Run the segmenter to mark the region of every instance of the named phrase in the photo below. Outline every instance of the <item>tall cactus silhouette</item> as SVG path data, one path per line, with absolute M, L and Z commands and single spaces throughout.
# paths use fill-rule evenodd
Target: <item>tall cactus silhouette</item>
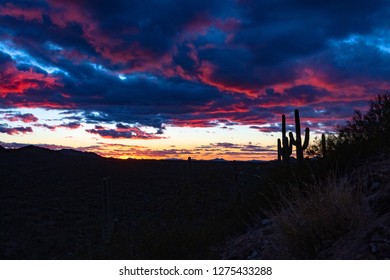
M 296 146 L 296 152 L 297 160 L 301 162 L 302 160 L 303 162 L 303 151 L 308 147 L 309 141 L 309 137 L 310 132 L 309 128 L 305 128 L 305 137 L 304 142 L 302 145 L 300 122 L 299 111 L 297 108 L 295 111 L 295 120 L 296 132 L 296 136 L 295 140 L 292 132 L 289 133 L 290 140 L 292 145 Z
M 278 150 L 278 160 L 280 163 L 282 159 L 284 164 L 289 162 L 289 159 L 292 153 L 292 145 L 291 136 L 290 138 L 290 142 L 286 135 L 286 119 L 284 113 L 282 116 L 282 140 L 280 139 L 277 140 Z

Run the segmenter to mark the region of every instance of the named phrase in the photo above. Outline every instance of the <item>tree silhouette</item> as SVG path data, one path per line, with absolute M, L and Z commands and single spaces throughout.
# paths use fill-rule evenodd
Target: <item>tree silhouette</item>
M 345 126 L 338 129 L 339 135 L 338 141 L 342 144 L 357 144 L 365 143 L 370 145 L 377 145 L 390 146 L 390 96 L 389 92 L 386 92 L 378 95 L 375 99 L 370 102 L 370 107 L 367 113 L 363 114 L 358 110 L 356 110 L 351 120 Z

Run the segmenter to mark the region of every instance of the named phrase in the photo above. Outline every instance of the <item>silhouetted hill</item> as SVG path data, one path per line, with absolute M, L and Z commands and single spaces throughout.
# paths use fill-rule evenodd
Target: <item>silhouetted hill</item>
M 15 149 L 0 149 L 1 154 L 1 158 L 0 162 L 8 166 L 18 168 L 23 168 L 31 170 L 35 170 L 35 172 L 40 172 L 45 169 L 52 168 L 58 168 L 67 166 L 73 164 L 88 164 L 92 161 L 99 161 L 103 158 L 96 154 L 68 149 L 57 151 L 45 148 L 30 145 Z M 36 174 L 38 177 L 39 173 Z
M 51 153 L 55 152 L 47 148 L 44 148 L 31 145 L 29 145 L 16 149 L 12 149 L 9 151 L 13 151 L 19 153 L 25 153 L 41 155 L 46 154 L 53 154 Z
M 225 162 L 226 160 L 222 158 L 216 158 L 210 161 L 219 162 Z
M 57 152 L 63 155 L 72 156 L 82 157 L 95 158 L 100 158 L 102 157 L 96 154 L 97 153 L 90 152 L 86 152 L 78 151 L 71 149 L 62 149 Z
M 95 158 L 103 158 L 95 153 L 89 152 L 84 152 L 71 149 L 62 149 L 57 151 L 32 145 L 28 145 L 17 149 L 6 149 L 0 145 L 0 150 L 12 156 L 23 156 L 27 158 L 32 157 L 42 158 L 43 157 L 49 157 L 51 158 L 56 157 L 60 158 L 65 156 L 66 157 L 73 157 L 78 156 L 76 157 Z

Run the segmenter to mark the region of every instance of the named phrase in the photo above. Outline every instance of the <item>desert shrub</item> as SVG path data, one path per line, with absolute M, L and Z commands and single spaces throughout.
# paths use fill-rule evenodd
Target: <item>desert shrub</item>
M 376 96 L 370 103 L 369 109 L 366 113 L 356 110 L 350 121 L 347 121 L 345 125 L 336 128 L 336 134 L 328 135 L 326 139 L 327 151 L 331 163 L 337 163 L 339 167 L 345 166 L 353 162 L 357 163 L 361 159 L 367 158 L 376 152 L 381 151 L 390 147 L 390 92 L 386 92 Z M 316 138 L 306 152 L 311 157 L 321 155 L 321 139 Z
M 328 177 L 325 181 L 307 186 L 292 186 L 290 195 L 282 197 L 282 208 L 270 214 L 270 218 L 274 221 L 273 250 L 271 257 L 287 259 L 316 259 L 321 251 L 331 246 L 332 243 L 348 232 L 365 224 L 371 218 L 371 213 L 363 201 L 364 191 L 365 193 L 364 181 L 355 176 L 339 178 L 335 174 Z
M 320 137 L 316 136 L 315 136 L 313 141 L 309 146 L 306 151 L 307 156 L 310 158 L 317 157 L 321 157 L 323 156 L 322 152 L 322 141 Z M 333 154 L 338 144 L 338 135 L 336 134 L 330 134 L 326 135 L 326 145 L 327 153 Z
M 342 143 L 367 143 L 371 142 L 375 144 L 384 145 L 390 145 L 389 137 L 390 135 L 390 93 L 385 93 L 383 94 L 379 94 L 375 99 L 370 102 L 370 106 L 368 112 L 364 115 L 360 111 L 356 110 L 351 120 L 343 127 L 339 128 L 339 141 Z

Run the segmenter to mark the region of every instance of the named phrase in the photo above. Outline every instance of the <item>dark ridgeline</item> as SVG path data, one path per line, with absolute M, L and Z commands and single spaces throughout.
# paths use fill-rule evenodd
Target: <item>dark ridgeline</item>
M 302 162 L 304 158 L 303 155 L 303 151 L 308 148 L 310 136 L 310 132 L 309 128 L 305 128 L 305 135 L 303 144 L 302 145 L 301 134 L 300 121 L 299 112 L 297 108 L 295 111 L 295 121 L 296 135 L 295 139 L 292 132 L 289 132 L 289 138 L 287 138 L 286 133 L 286 119 L 284 113 L 282 116 L 282 140 L 278 139 L 277 141 L 278 155 L 278 161 L 280 164 L 283 160 L 283 164 L 285 165 L 289 163 L 289 160 L 292 153 L 292 146 L 296 146 L 296 155 L 298 162 Z

